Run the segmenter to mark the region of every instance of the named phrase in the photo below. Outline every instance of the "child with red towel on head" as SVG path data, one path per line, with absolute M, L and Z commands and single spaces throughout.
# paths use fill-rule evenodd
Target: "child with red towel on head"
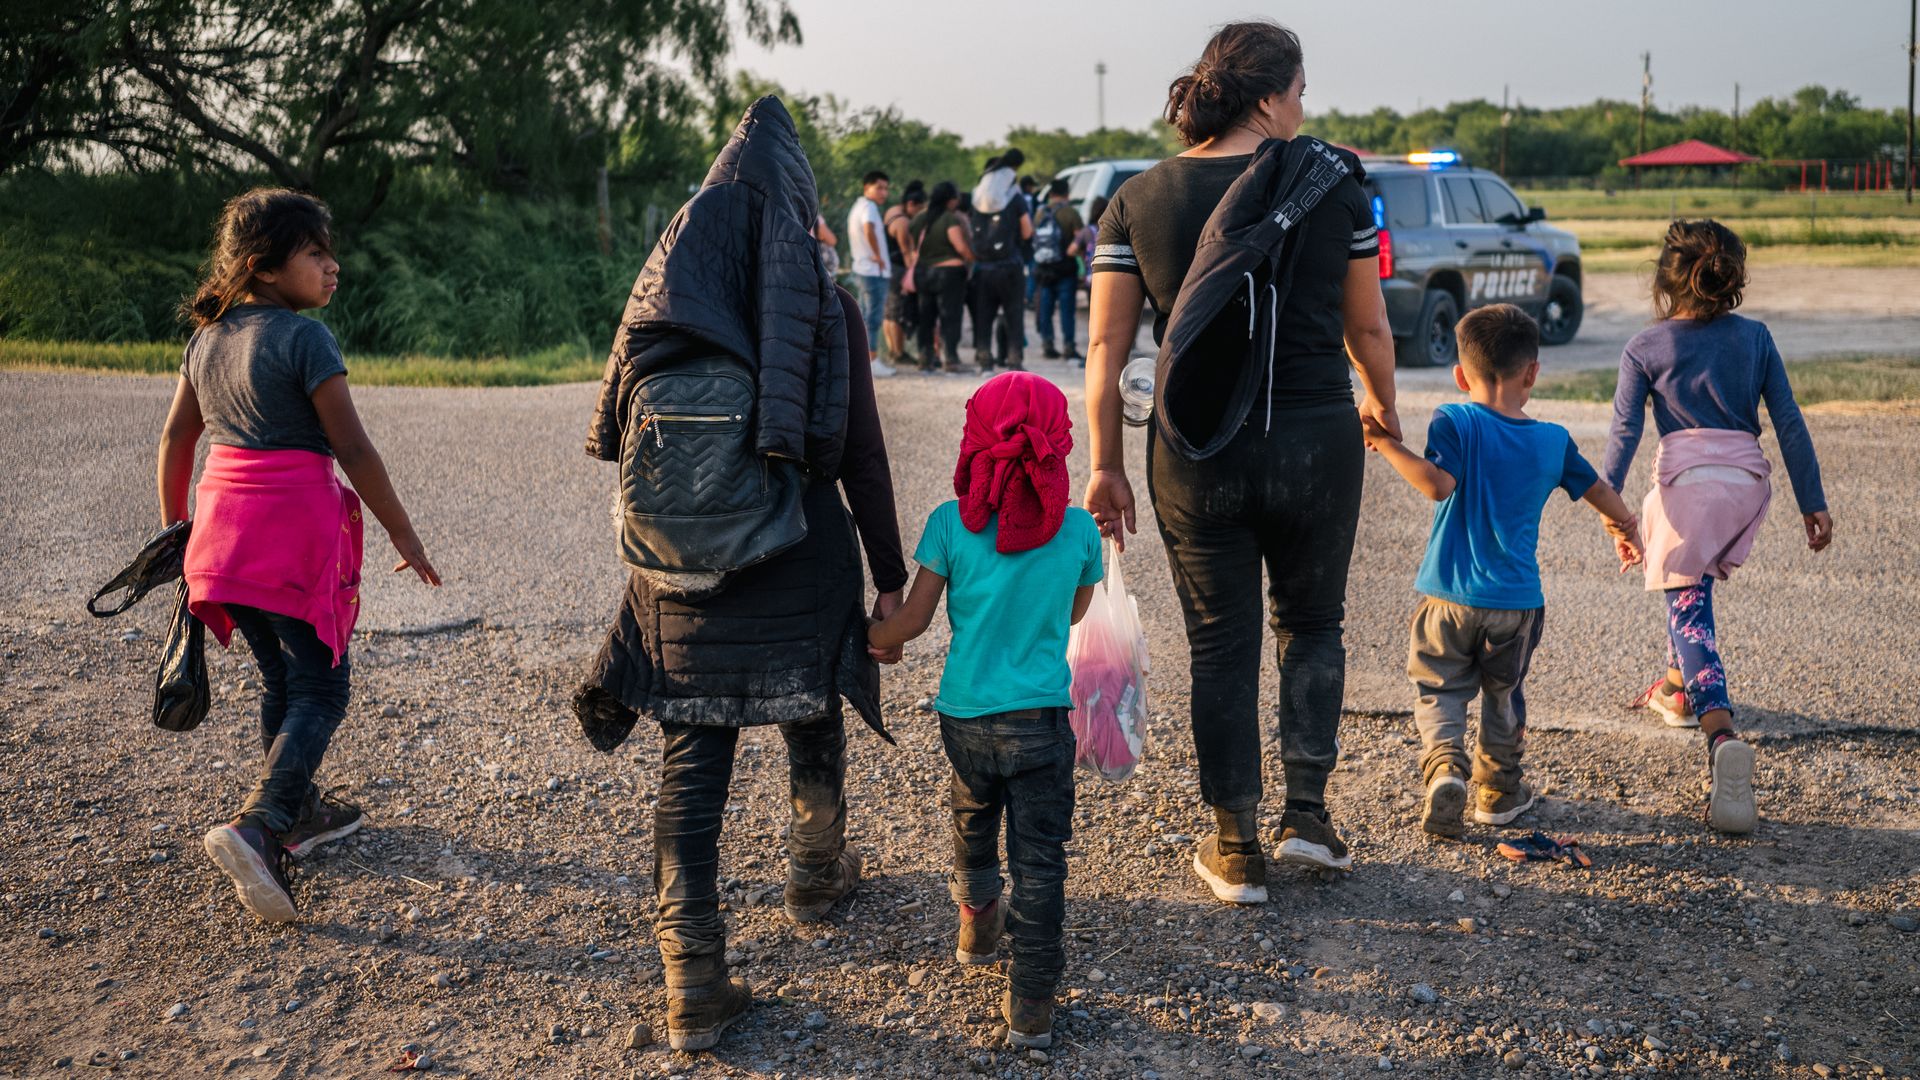
M 956 959 L 965 964 L 992 964 L 1011 911 L 1014 965 L 1003 1004 L 1010 1046 L 1043 1048 L 1050 1045 L 1054 994 L 1065 964 L 1063 940 L 1065 852 L 1073 815 L 1075 740 L 1069 725 L 1071 673 L 1065 658 L 1070 626 L 1083 616 L 1103 573 L 1100 534 L 1091 515 L 1070 503 L 1066 459 L 1072 445 L 1066 399 L 1052 383 L 1028 372 L 1007 372 L 988 381 L 970 398 L 954 487 L 958 498 L 933 510 L 914 556 L 920 567 L 904 606 L 869 630 L 870 649 L 883 662 L 897 662 L 902 645 L 926 632 L 945 591 L 952 638 L 936 703 L 950 763 L 955 862 L 949 888 L 960 909 Z M 1013 893 L 1003 902 L 998 840 L 1003 815 Z

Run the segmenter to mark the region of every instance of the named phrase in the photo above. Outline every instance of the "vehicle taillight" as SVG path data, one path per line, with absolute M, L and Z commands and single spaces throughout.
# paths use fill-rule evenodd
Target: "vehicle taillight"
M 1377 231 L 1379 246 L 1379 277 L 1383 280 L 1391 278 L 1394 274 L 1394 261 L 1391 234 L 1388 229 L 1382 228 Z

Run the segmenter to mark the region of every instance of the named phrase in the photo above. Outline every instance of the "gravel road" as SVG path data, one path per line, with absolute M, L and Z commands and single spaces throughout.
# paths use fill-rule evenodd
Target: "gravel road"
M 1350 600 L 1348 710 L 1331 807 L 1356 849 L 1357 872 L 1337 882 L 1282 874 L 1266 909 L 1216 906 L 1185 867 L 1207 823 L 1192 779 L 1180 621 L 1150 517 L 1125 559 L 1154 646 L 1156 724 L 1147 768 L 1125 785 L 1083 781 L 1072 856 L 1068 1009 L 1045 1061 L 990 1046 L 1001 973 L 953 968 L 938 731 L 917 706 L 937 681 L 944 631 L 916 643 L 885 685 L 899 749 L 853 735 L 851 834 L 874 868 L 872 880 L 832 923 L 796 930 L 778 915 L 784 776 L 777 734 L 744 738 L 723 852 L 737 963 L 761 1002 L 720 1053 L 699 1059 L 629 1046 L 633 1025 L 662 1022 L 648 883 L 657 742 L 643 729 L 612 757 L 590 750 L 564 708 L 579 664 L 596 645 L 620 584 L 607 512 L 612 470 L 580 453 L 592 386 L 512 390 L 359 389 L 362 410 L 448 586 L 369 574 L 352 713 L 335 742 L 326 779 L 369 810 L 370 828 L 311 861 L 296 880 L 305 921 L 278 931 L 247 922 L 199 849 L 197 835 L 238 801 L 256 764 L 247 662 L 216 654 L 214 711 L 200 731 L 172 736 L 145 723 L 146 697 L 165 612 L 156 600 L 111 623 L 87 619 L 81 601 L 152 530 L 152 445 L 171 390 L 166 380 L 0 372 L 0 458 L 14 484 L 0 512 L 0 814 L 13 839 L 0 850 L 0 1075 L 74 1075 L 96 1061 L 128 1075 L 371 1076 L 413 1044 L 446 1076 L 983 1074 L 1069 1076 L 1421 1073 L 1427 1075 L 1870 1075 L 1920 1072 L 1920 571 L 1920 456 L 1912 417 L 1818 412 L 1812 419 L 1840 537 L 1823 557 L 1806 552 L 1784 485 L 1751 563 L 1722 594 L 1722 636 L 1741 720 L 1760 744 L 1761 831 L 1745 841 L 1714 837 L 1700 824 L 1700 746 L 1621 708 L 1661 662 L 1658 601 L 1615 573 L 1591 511 L 1556 501 L 1542 523 L 1549 626 L 1530 684 L 1529 772 L 1548 795 L 1533 824 L 1584 838 L 1593 871 L 1506 864 L 1490 831 L 1436 844 L 1418 834 L 1404 634 L 1428 512 L 1421 499 L 1372 459 Z M 948 485 L 968 378 L 910 376 L 880 384 L 908 548 Z M 1596 460 L 1606 433 L 1602 407 L 1549 402 L 1535 413 L 1567 425 Z M 1414 389 L 1402 397 L 1411 440 L 1443 393 Z M 389 551 L 370 528 L 369 569 Z M 1271 806 L 1283 783 L 1269 753 Z

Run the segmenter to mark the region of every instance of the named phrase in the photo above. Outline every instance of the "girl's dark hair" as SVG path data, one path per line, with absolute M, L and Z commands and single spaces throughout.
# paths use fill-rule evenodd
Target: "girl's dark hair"
M 194 296 L 183 305 L 183 314 L 198 327 L 218 321 L 249 289 L 255 273 L 275 271 L 311 243 L 331 251 L 330 212 L 325 204 L 311 195 L 283 188 L 256 188 L 227 201 L 217 222 L 213 245 Z
M 1094 197 L 1089 206 L 1089 222 L 1097 226 L 1104 216 L 1109 204 L 1109 198 L 1105 195 L 1099 195 Z
M 1746 270 L 1746 246 L 1732 230 L 1714 220 L 1674 221 L 1667 230 L 1652 285 L 1656 317 L 1709 320 L 1739 307 L 1748 278 Z
M 1217 31 L 1192 69 L 1170 83 L 1164 119 L 1177 130 L 1185 145 L 1195 145 L 1227 132 L 1267 96 L 1289 90 L 1303 65 L 1302 44 L 1292 31 L 1276 23 L 1262 20 L 1229 23 Z
M 957 185 L 953 181 L 944 180 L 935 184 L 931 191 L 927 196 L 928 202 L 924 211 L 925 223 L 916 239 L 916 243 L 923 242 L 937 220 L 948 210 L 952 208 L 958 197 Z

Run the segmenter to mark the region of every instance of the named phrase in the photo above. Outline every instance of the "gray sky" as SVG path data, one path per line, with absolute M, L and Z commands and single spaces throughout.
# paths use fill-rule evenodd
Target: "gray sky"
M 1846 89 L 1871 106 L 1905 108 L 1908 0 L 1531 0 L 1371 0 L 1254 6 L 1215 0 L 966 0 L 936 4 L 905 0 L 791 0 L 807 44 L 766 50 L 749 44 L 737 53 L 735 65 L 804 92 L 833 94 L 857 106 L 895 104 L 906 114 L 985 143 L 1017 124 L 1085 130 L 1096 126 L 1095 60 L 1106 60 L 1106 120 L 1114 127 L 1140 127 L 1158 113 L 1167 83 L 1197 56 L 1214 25 L 1253 13 L 1277 18 L 1300 34 L 1306 51 L 1308 111 L 1364 111 L 1383 104 L 1402 111 L 1481 96 L 1498 102 L 1504 82 L 1527 104 L 1549 106 L 1638 97 L 1641 51 L 1652 52 L 1656 104 L 1730 106 L 1736 80 L 1745 103 L 1814 83 Z

